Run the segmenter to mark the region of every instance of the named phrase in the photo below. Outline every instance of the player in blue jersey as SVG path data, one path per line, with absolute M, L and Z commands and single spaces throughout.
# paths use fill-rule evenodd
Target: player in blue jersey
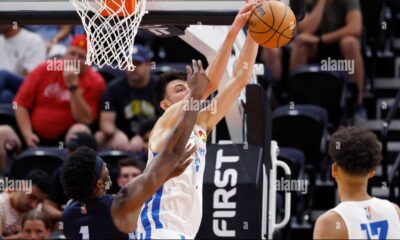
M 191 156 L 198 149 L 194 146 L 185 147 L 197 119 L 198 109 L 189 107 L 177 122 L 168 138 L 168 142 L 160 152 L 146 168 L 143 174 L 128 183 L 120 190 L 116 196 L 107 195 L 106 191 L 110 184 L 110 176 L 106 165 L 101 158 L 97 156 L 95 151 L 85 147 L 80 148 L 70 156 L 63 167 L 62 174 L 62 183 L 65 193 L 74 201 L 68 205 L 63 214 L 62 219 L 63 232 L 67 239 L 128 239 L 130 233 L 134 232 L 141 208 L 144 204 L 160 187 L 165 182 L 171 178 L 180 175 L 192 161 Z M 200 100 L 209 83 L 200 61 L 193 61 L 193 72 L 188 66 L 188 80 L 191 99 L 185 104 L 191 104 L 191 100 Z

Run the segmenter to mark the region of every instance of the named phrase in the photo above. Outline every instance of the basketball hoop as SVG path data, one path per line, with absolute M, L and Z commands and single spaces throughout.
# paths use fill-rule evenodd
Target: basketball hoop
M 146 0 L 69 0 L 77 11 L 81 19 L 88 38 L 88 46 L 87 51 L 86 64 L 90 65 L 93 63 L 100 67 L 106 65 L 123 70 L 129 70 L 133 71 L 135 67 L 132 62 L 132 58 L 134 42 L 141 20 L 145 13 L 146 4 Z

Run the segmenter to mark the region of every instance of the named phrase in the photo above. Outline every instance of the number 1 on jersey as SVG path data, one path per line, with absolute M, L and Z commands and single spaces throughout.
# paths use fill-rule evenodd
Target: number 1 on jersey
M 79 233 L 82 234 L 82 240 L 89 240 L 89 230 L 88 226 L 81 226 L 80 231 Z

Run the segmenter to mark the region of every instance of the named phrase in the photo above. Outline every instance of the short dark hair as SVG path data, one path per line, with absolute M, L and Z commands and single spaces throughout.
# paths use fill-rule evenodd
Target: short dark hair
M 32 185 L 34 185 L 39 188 L 40 191 L 46 194 L 50 194 L 51 179 L 49 175 L 44 171 L 40 169 L 34 169 L 32 170 L 31 170 L 26 174 L 24 179 L 26 180 L 30 180 L 32 183 Z
M 52 222 L 43 212 L 36 209 L 32 209 L 27 213 L 23 215 L 21 222 L 21 228 L 23 229 L 25 222 L 29 220 L 38 220 L 43 222 L 45 226 L 46 229 L 51 229 L 52 227 Z
M 347 173 L 362 176 L 368 174 L 370 171 L 375 169 L 382 161 L 381 149 L 381 145 L 375 134 L 366 129 L 355 127 L 344 127 L 346 128 L 341 128 L 332 135 L 329 145 L 329 154 L 335 163 Z
M 118 170 L 119 172 L 122 167 L 131 166 L 138 168 L 143 172 L 146 166 L 145 162 L 141 159 L 136 157 L 127 157 L 129 158 L 125 158 L 118 161 Z
M 186 73 L 182 72 L 173 71 L 169 71 L 160 75 L 156 83 L 156 85 L 154 91 L 155 101 L 157 105 L 158 109 L 161 101 L 165 98 L 166 91 L 166 87 L 168 83 L 174 80 L 181 80 L 186 81 L 186 77 L 187 77 Z
M 80 202 L 84 202 L 92 195 L 93 189 L 93 183 L 96 177 L 96 161 L 97 155 L 95 151 L 85 146 L 83 146 L 78 148 L 75 152 L 71 154 L 64 164 L 62 169 L 61 176 L 61 182 L 65 193 L 68 197 Z

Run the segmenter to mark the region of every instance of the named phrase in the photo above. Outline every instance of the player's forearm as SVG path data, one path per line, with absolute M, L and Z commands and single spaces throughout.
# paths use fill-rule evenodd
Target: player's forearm
M 15 111 L 16 120 L 19 128 L 20 129 L 23 136 L 26 139 L 31 135 L 32 131 L 32 127 L 30 119 L 29 111 L 26 108 L 19 105 L 18 105 Z
M 193 101 L 200 101 L 201 95 L 197 94 L 191 94 L 189 98 L 185 102 L 186 106 L 184 108 L 183 114 L 180 119 L 176 124 L 173 129 L 168 138 L 167 143 L 161 153 L 166 156 L 172 155 L 173 156 L 177 156 L 181 155 L 184 151 L 187 142 L 196 122 L 198 114 L 198 109 L 193 108 Z
M 174 167 L 174 162 L 177 161 L 184 150 L 197 118 L 198 111 L 185 111 L 183 115 L 174 128 L 167 139 L 164 149 L 150 162 L 143 173 L 137 178 L 125 185 L 117 195 L 115 199 L 115 204 L 113 211 L 125 214 L 129 212 L 138 211 L 147 199 L 149 199 L 161 186 L 166 180 Z
M 251 76 L 256 58 L 258 50 L 258 44 L 252 39 L 250 35 L 248 35 L 246 39 L 246 41 L 241 51 L 236 64 L 234 68 L 234 72 L 233 76 L 238 85 L 239 84 L 246 85 Z
M 91 124 L 93 120 L 91 109 L 88 103 L 86 103 L 85 98 L 84 100 L 82 92 L 79 88 L 73 92 L 71 92 L 71 108 L 72 114 L 75 120 L 82 123 L 87 124 Z
M 230 58 L 233 46 L 236 38 L 241 29 L 236 27 L 237 26 L 232 26 L 229 31 L 224 41 L 220 47 L 215 58 L 211 62 L 209 66 L 206 70 L 206 74 L 210 80 L 209 86 L 204 94 L 203 99 L 205 99 L 217 89 L 224 74 L 226 70 L 228 62 Z
M 326 0 L 319 0 L 309 14 L 307 14 L 303 21 L 302 20 L 299 24 L 299 31 L 307 33 L 314 34 L 318 29 L 322 20 L 323 15 L 326 3 Z

